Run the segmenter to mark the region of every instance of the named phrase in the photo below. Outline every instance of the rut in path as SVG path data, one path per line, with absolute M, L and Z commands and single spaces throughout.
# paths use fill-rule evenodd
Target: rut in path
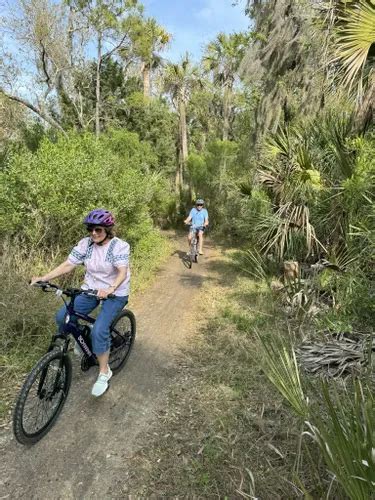
M 1 435 L 0 499 L 7 498 L 47 499 L 118 498 L 120 486 L 126 482 L 127 472 L 131 466 L 131 458 L 137 450 L 137 437 L 148 430 L 154 413 L 160 404 L 163 393 L 173 381 L 177 351 L 194 331 L 195 315 L 199 308 L 199 298 L 196 293 L 208 275 L 208 262 L 214 258 L 215 251 L 208 242 L 205 255 L 191 271 L 183 265 L 182 257 L 187 244 L 184 239 L 177 239 L 178 248 L 158 274 L 155 281 L 148 290 L 130 302 L 129 307 L 137 316 L 137 337 L 134 349 L 125 368 L 112 379 L 109 391 L 97 400 L 91 397 L 90 391 L 96 375 L 95 368 L 83 374 L 75 361 L 71 390 L 63 411 L 54 427 L 40 442 L 30 448 L 18 445 L 8 430 Z

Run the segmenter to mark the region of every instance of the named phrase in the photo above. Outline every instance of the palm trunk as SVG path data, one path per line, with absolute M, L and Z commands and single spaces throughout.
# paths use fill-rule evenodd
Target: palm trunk
M 144 97 L 150 97 L 150 91 L 151 87 L 150 80 L 150 67 L 149 63 L 144 63 L 142 68 L 143 88 Z
M 358 133 L 362 133 L 364 129 L 365 130 L 374 122 L 375 106 L 375 76 L 373 76 L 368 85 L 367 90 L 361 102 L 356 111 L 355 120 L 355 128 Z
M 222 137 L 224 141 L 228 140 L 229 134 L 229 126 L 230 112 L 231 90 L 228 85 L 224 87 L 223 104 L 223 135 Z
M 179 154 L 179 160 L 180 182 L 180 189 L 183 190 L 185 177 L 184 175 L 187 161 L 188 153 L 187 123 L 186 122 L 186 108 L 184 100 L 180 98 L 179 105 L 179 130 L 180 134 L 179 147 L 180 147 Z
M 100 122 L 101 100 L 101 89 L 100 72 L 102 60 L 102 41 L 101 36 L 99 33 L 97 43 L 97 55 L 96 78 L 96 97 L 95 120 L 95 126 L 96 138 L 99 138 L 100 132 Z
M 232 90 L 229 84 L 226 84 L 224 88 L 223 103 L 223 141 L 228 141 L 229 137 L 230 119 L 230 114 L 231 96 Z M 226 173 L 227 165 L 227 160 L 224 148 L 224 156 L 221 161 L 220 165 L 219 180 L 219 192 L 221 193 L 223 189 L 223 186 Z

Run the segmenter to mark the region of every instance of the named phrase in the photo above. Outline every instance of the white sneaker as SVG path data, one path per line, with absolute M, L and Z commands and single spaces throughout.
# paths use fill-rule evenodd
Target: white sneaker
M 107 374 L 101 373 L 99 375 L 92 389 L 91 394 L 96 397 L 98 397 L 104 394 L 107 390 L 109 386 L 109 380 L 110 380 L 112 376 L 112 372 L 108 365 L 108 370 Z

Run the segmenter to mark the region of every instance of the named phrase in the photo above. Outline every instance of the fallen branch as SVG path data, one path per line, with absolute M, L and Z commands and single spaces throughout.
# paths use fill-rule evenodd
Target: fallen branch
M 39 108 L 35 106 L 28 101 L 24 99 L 6 92 L 2 89 L 0 89 L 0 94 L 4 95 L 7 98 L 11 100 L 19 103 L 26 107 L 42 118 L 42 119 L 61 132 L 67 137 L 67 134 L 60 124 L 50 116 L 45 113 Z

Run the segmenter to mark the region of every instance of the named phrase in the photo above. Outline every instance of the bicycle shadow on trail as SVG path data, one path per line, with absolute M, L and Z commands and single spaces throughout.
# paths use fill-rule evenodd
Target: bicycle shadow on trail
M 172 253 L 172 257 L 173 256 L 177 255 L 178 257 L 186 268 L 189 269 L 190 267 L 190 258 L 186 251 L 176 250 Z

